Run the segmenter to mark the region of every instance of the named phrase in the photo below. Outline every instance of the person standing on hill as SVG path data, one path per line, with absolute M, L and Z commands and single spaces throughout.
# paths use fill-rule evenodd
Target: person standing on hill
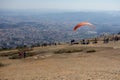
M 23 52 L 23 57 L 26 58 L 26 51 Z
M 20 58 L 22 58 L 22 52 L 18 52 Z

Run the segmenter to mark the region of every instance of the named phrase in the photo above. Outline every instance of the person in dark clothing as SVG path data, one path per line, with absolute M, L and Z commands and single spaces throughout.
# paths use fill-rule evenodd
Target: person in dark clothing
M 24 50 L 23 55 L 23 57 L 26 58 L 26 52 Z
M 90 41 L 88 40 L 87 39 L 86 44 L 90 44 Z
M 96 37 L 93 41 L 93 45 L 94 44 L 98 43 L 98 41 Z
M 109 41 L 109 38 L 106 38 L 106 43 L 110 42 Z
M 103 39 L 104 43 L 109 43 L 109 38 L 104 37 L 104 41 Z
M 85 44 L 85 40 L 83 38 L 82 43 L 83 44 Z
M 74 38 L 72 41 L 71 39 L 71 44 L 72 46 L 75 41 Z
M 104 37 L 103 42 L 104 43 L 106 43 L 106 37 Z
M 97 41 L 97 38 L 95 38 L 94 42 L 96 45 Z
M 119 40 L 118 36 L 115 36 L 115 41 L 118 41 Z
M 117 34 L 120 35 L 120 32 Z

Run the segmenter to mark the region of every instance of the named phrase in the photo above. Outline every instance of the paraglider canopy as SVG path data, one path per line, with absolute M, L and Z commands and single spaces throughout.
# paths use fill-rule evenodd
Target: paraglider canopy
M 79 28 L 83 26 L 88 26 L 94 28 L 96 27 L 92 26 L 94 25 L 88 22 L 81 22 L 79 23 L 75 26 L 73 30 L 75 31 Z

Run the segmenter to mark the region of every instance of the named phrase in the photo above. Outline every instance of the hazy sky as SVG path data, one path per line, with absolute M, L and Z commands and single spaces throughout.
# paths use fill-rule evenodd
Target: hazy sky
M 16 10 L 22 9 L 26 10 L 27 9 L 34 9 L 45 10 L 43 9 L 50 10 L 64 10 L 79 11 L 83 11 L 92 10 L 92 11 L 96 10 L 100 11 L 98 10 L 120 10 L 120 0 L 0 0 L 0 9 L 4 9 L 2 10 L 7 9 L 14 10 L 18 9 Z

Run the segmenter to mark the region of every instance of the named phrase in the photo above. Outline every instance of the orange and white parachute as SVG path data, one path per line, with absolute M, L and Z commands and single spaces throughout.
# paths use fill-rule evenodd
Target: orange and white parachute
M 75 31 L 79 28 L 83 26 L 91 26 L 89 27 L 96 28 L 93 26 L 94 25 L 88 22 L 81 22 L 79 23 L 75 26 L 73 30 Z

